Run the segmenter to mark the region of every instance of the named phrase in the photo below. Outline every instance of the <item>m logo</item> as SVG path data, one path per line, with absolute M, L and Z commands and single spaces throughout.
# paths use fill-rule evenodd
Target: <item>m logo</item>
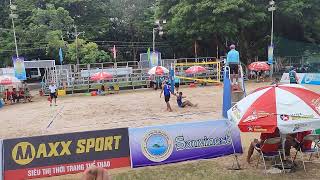
M 27 142 L 21 142 L 17 144 L 16 144 L 12 151 L 12 157 L 14 161 L 18 164 L 22 165 L 26 165 L 32 162 L 35 157 L 36 153 L 34 146 L 31 143 Z

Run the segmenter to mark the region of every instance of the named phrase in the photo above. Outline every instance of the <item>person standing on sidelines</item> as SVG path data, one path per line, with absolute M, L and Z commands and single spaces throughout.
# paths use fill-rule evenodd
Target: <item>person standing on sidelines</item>
M 57 87 L 56 86 L 52 81 L 50 85 L 49 84 L 50 96 L 51 100 L 50 101 L 50 106 L 52 106 L 52 102 L 54 98 L 54 102 L 55 106 L 57 106 L 56 102 L 57 96 Z
M 162 96 L 162 92 L 163 92 L 165 100 L 167 107 L 167 111 L 172 112 L 172 110 L 169 102 L 170 100 L 170 94 L 171 94 L 170 90 L 170 86 L 169 86 L 167 81 L 165 81 L 167 80 L 163 81 L 162 88 L 162 90 L 160 94 L 160 99 Z
M 232 84 L 237 84 L 239 71 L 240 59 L 239 52 L 234 48 L 236 48 L 235 45 L 231 45 L 230 48 L 231 49 L 227 54 L 227 64 L 230 68 L 230 74 L 232 74 L 231 80 L 232 82 Z M 234 78 L 236 78 L 236 80 L 234 83 Z
M 298 84 L 298 79 L 296 71 L 296 68 L 293 67 L 289 72 L 290 85 L 291 84 Z

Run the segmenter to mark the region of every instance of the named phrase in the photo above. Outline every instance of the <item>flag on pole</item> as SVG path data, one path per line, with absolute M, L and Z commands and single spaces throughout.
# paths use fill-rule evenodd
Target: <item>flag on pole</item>
M 150 60 L 150 48 L 148 48 L 147 53 L 147 58 L 149 62 Z
M 60 48 L 59 51 L 59 57 L 60 63 L 62 66 L 63 60 L 63 55 L 62 48 Z
M 117 54 L 115 44 L 112 51 L 113 51 L 113 58 L 116 59 Z

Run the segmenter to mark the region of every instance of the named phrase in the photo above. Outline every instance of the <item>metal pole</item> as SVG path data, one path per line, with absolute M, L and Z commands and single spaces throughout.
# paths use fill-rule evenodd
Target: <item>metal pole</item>
M 269 44 L 273 45 L 273 39 L 274 25 L 274 12 L 272 9 L 271 14 L 272 18 L 271 31 L 271 43 Z
M 78 35 L 79 35 L 77 31 L 77 26 L 75 26 L 75 30 L 76 42 L 76 54 L 77 64 L 79 67 L 79 63 L 78 52 Z
M 153 52 L 155 52 L 155 28 L 153 28 Z
M 271 40 L 270 44 L 272 48 L 273 47 L 274 29 L 274 12 L 275 8 L 274 5 L 274 1 L 272 1 L 271 6 L 271 21 L 272 19 L 271 26 L 271 38 L 270 42 Z M 271 65 L 270 66 L 270 70 L 271 68 L 270 72 L 270 76 L 271 78 L 273 77 L 273 73 L 274 69 L 273 70 L 274 66 L 274 62 L 273 61 Z
M 12 21 L 13 32 L 15 44 L 16 53 L 17 59 L 19 56 L 17 42 L 16 34 L 15 30 L 15 26 L 13 18 L 15 18 L 13 16 L 11 17 Z M 10 1 L 10 8 L 11 14 L 12 16 L 13 12 L 11 8 L 12 2 L 11 0 Z

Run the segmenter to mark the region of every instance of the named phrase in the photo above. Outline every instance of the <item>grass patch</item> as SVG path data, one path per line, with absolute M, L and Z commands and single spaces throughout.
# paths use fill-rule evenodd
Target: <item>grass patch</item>
M 257 169 L 254 167 L 248 168 L 246 167 L 241 170 L 227 170 L 231 167 L 232 161 L 226 165 L 226 163 L 219 162 L 219 159 L 215 160 L 205 160 L 188 162 L 158 166 L 141 168 L 128 171 L 116 174 L 113 174 L 112 179 L 115 180 L 278 180 L 309 179 L 319 179 L 319 174 L 317 172 L 316 168 L 312 170 L 310 169 L 312 172 L 305 174 L 303 170 L 298 172 L 282 174 L 265 174 L 262 168 Z
M 273 180 L 284 179 L 290 179 L 289 177 L 287 178 L 283 177 L 283 175 L 272 175 L 266 176 L 262 173 L 258 174 L 245 170 L 238 171 L 230 170 L 221 167 L 217 162 L 211 161 L 195 161 L 191 163 L 183 163 L 171 165 L 166 165 L 154 167 L 150 167 L 142 168 L 134 170 L 130 170 L 126 172 L 117 174 L 113 176 L 113 180 L 160 180 L 158 179 L 173 180 L 179 179 L 184 180 L 213 180 L 211 179 L 220 180 L 238 180 L 242 179 L 249 180 L 260 180 L 269 179 Z

